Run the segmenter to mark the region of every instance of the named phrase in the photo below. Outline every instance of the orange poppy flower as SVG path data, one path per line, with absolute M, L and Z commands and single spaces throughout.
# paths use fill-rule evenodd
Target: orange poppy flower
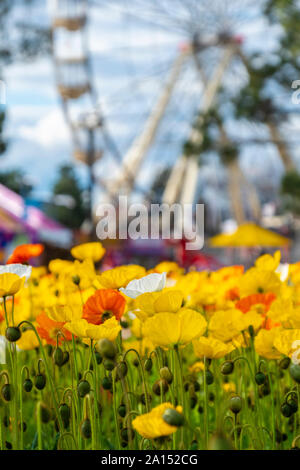
M 72 335 L 69 331 L 64 328 L 65 322 L 56 322 L 52 320 L 44 313 L 37 316 L 36 320 L 39 326 L 37 326 L 37 330 L 40 337 L 46 340 L 47 344 L 52 344 L 50 345 L 56 346 L 58 333 L 62 333 L 58 337 L 58 343 L 61 344 L 65 338 L 68 342 L 72 339 Z
M 262 326 L 263 329 L 270 330 L 277 327 L 281 326 L 281 323 L 279 322 L 277 322 L 271 319 L 266 317 L 264 322 Z
M 24 244 L 17 247 L 16 247 L 12 254 L 8 259 L 6 264 L 16 264 L 20 263 L 21 264 L 26 263 L 28 262 L 30 258 L 36 257 L 41 255 L 41 254 L 44 250 L 44 245 L 40 244 Z
M 234 301 L 238 299 L 239 299 L 239 289 L 237 286 L 228 290 L 225 294 L 225 299 L 228 300 Z
M 271 303 L 275 300 L 276 296 L 276 295 L 270 292 L 271 293 L 259 293 L 250 295 L 243 298 L 236 302 L 235 307 L 242 311 L 243 313 L 247 313 L 251 308 L 253 306 L 259 304 L 263 305 L 265 310 L 263 313 L 265 313 L 269 310 Z
M 90 323 L 97 325 L 101 324 L 110 317 L 115 316 L 118 321 L 123 315 L 125 309 L 126 301 L 124 297 L 117 291 L 112 289 L 100 289 L 95 292 L 86 302 L 83 307 L 83 314 L 82 318 L 87 320 Z

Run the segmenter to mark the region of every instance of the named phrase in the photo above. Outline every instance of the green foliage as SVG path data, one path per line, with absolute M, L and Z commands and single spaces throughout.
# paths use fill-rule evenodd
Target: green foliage
M 283 203 L 286 209 L 290 210 L 297 213 L 300 213 L 300 174 L 296 171 L 291 171 L 286 173 L 282 179 L 281 184 L 281 192 L 283 196 Z
M 62 197 L 62 203 L 58 205 L 55 203 L 49 204 L 46 210 L 49 215 L 62 224 L 69 228 L 74 229 L 80 228 L 87 215 L 87 211 L 84 203 L 82 187 L 81 188 L 72 166 L 66 165 L 61 167 L 58 179 L 53 189 L 54 203 L 58 196 L 63 196 L 69 203 L 64 205 Z
M 23 172 L 17 169 L 15 170 L 5 171 L 0 173 L 0 184 L 2 184 L 13 191 L 19 194 L 23 197 L 27 197 L 32 190 L 32 186 L 24 178 Z

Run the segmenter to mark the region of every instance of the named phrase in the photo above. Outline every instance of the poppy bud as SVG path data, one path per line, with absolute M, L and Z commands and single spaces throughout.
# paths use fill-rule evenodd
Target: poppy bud
M 283 416 L 288 418 L 293 415 L 293 410 L 291 406 L 287 403 L 286 402 L 282 404 L 280 409 Z
M 19 327 L 8 327 L 6 330 L 5 334 L 6 338 L 9 342 L 14 342 L 18 341 L 21 337 L 21 331 Z
M 22 424 L 20 421 L 18 424 L 19 430 L 22 430 L 23 433 L 25 433 L 27 429 L 27 425 L 26 422 L 23 421 Z
M 28 393 L 31 392 L 31 391 L 33 387 L 33 383 L 31 379 L 29 377 L 27 380 L 26 378 L 24 382 L 23 383 L 23 390 Z
M 45 404 L 41 403 L 39 408 L 40 416 L 42 423 L 47 424 L 51 419 L 51 413 L 49 409 Z
M 112 388 L 112 380 L 108 377 L 107 376 L 102 379 L 102 386 L 104 390 L 111 390 Z
M 234 368 L 234 363 L 231 361 L 225 361 L 221 366 L 221 373 L 224 375 L 229 375 L 233 372 Z
M 171 384 L 173 380 L 173 375 L 169 368 L 168 367 L 164 367 L 160 369 L 160 377 L 165 380 L 166 380 L 168 384 Z
M 59 407 L 59 411 L 65 428 L 66 428 L 69 426 L 70 418 L 70 408 L 66 403 L 62 403 Z
M 63 361 L 62 365 L 64 365 L 69 362 L 69 353 L 68 351 L 64 351 L 63 354 Z
M 169 387 L 169 386 L 166 380 L 162 379 L 158 380 L 157 380 L 153 385 L 152 389 L 154 394 L 158 396 L 162 395 L 161 394 L 161 393 L 165 394 L 168 391 Z
M 102 362 L 102 358 L 99 352 L 98 351 L 94 351 L 96 362 L 99 366 Z
M 120 325 L 123 329 L 127 329 L 129 326 L 128 322 L 124 320 L 122 320 L 120 321 Z
M 298 364 L 292 364 L 289 369 L 291 377 L 299 384 L 300 384 L 300 365 Z
M 126 377 L 128 371 L 128 367 L 126 362 L 124 361 L 122 361 L 118 363 L 116 368 L 117 372 L 117 377 L 118 379 L 122 379 L 122 378 Z
M 153 362 L 150 356 L 149 358 L 147 358 L 144 364 L 144 366 L 145 370 L 149 372 L 150 371 L 151 371 L 153 364 Z
M 45 375 L 41 373 L 41 374 L 36 375 L 35 380 L 35 387 L 39 390 L 43 390 L 45 388 L 46 384 L 46 379 Z
M 7 415 L 6 414 L 3 418 L 3 423 L 4 427 L 8 428 L 10 423 L 10 421 Z
M 184 417 L 182 413 L 180 413 L 174 409 L 172 408 L 167 408 L 163 414 L 162 419 L 169 425 L 178 427 L 183 425 L 184 423 Z
M 190 450 L 198 450 L 198 444 L 196 440 L 193 440 L 190 447 Z
M 13 447 L 11 443 L 7 441 L 5 441 L 5 446 L 7 450 L 11 450 Z
M 74 275 L 73 277 L 72 275 L 72 280 L 75 285 L 78 286 L 79 286 L 80 282 L 80 277 L 78 275 Z
M 13 397 L 13 388 L 11 384 L 7 383 L 2 386 L 1 391 L 2 398 L 7 402 L 11 401 Z
M 201 391 L 200 390 L 200 385 L 198 381 L 196 381 L 194 382 L 194 386 L 195 392 Z
M 85 439 L 87 439 L 91 438 L 92 432 L 91 423 L 90 419 L 87 418 L 82 421 L 80 429 L 82 437 Z
M 248 330 L 249 333 L 251 338 L 253 339 L 255 337 L 255 333 L 253 325 L 249 325 Z
M 102 338 L 104 339 L 99 340 L 97 344 L 97 348 L 100 354 L 103 358 L 112 359 L 114 359 L 116 355 L 116 350 L 114 345 L 111 341 L 106 338 Z
M 196 395 L 192 395 L 190 398 L 190 408 L 193 409 L 194 409 L 197 403 L 197 397 Z
M 78 384 L 77 388 L 78 394 L 81 398 L 85 397 L 90 391 L 90 385 L 88 381 L 86 380 L 81 380 Z
M 287 401 L 288 404 L 291 408 L 293 413 L 296 413 L 298 410 L 298 404 L 296 400 L 292 399 L 291 399 Z
M 198 409 L 197 410 L 199 414 L 203 414 L 204 410 L 203 406 L 199 405 Z
M 280 368 L 284 370 L 288 368 L 291 362 L 291 359 L 288 357 L 284 357 L 284 358 L 280 360 L 279 365 Z
M 255 376 L 255 380 L 257 384 L 258 385 L 263 385 L 266 381 L 266 377 L 264 373 L 260 372 L 258 372 L 258 374 L 257 372 Z
M 113 370 L 115 366 L 115 362 L 112 360 L 108 359 L 104 359 L 103 364 L 104 368 L 109 371 Z
M 61 365 L 62 367 L 64 358 L 63 352 L 61 348 L 57 347 L 58 348 L 55 348 L 53 355 L 53 359 L 55 364 L 60 367 Z
M 131 428 L 123 428 L 121 431 L 121 438 L 128 443 L 129 439 L 133 440 L 135 433 L 133 429 Z
M 231 411 L 235 414 L 237 414 L 241 411 L 242 407 L 242 401 L 241 397 L 237 396 L 231 397 L 229 407 Z
M 132 361 L 132 363 L 136 368 L 139 367 L 139 360 L 136 358 L 135 357 Z
M 121 404 L 118 409 L 118 410 L 119 417 L 120 415 L 123 419 L 126 415 L 126 406 L 123 404 Z
M 146 394 L 144 393 L 140 395 L 140 400 L 143 405 L 146 405 Z M 147 394 L 147 399 L 148 403 L 151 403 L 152 399 L 152 397 L 150 393 Z
M 205 372 L 206 378 L 206 383 L 207 385 L 211 385 L 214 381 L 214 377 L 211 371 L 210 370 L 206 370 Z

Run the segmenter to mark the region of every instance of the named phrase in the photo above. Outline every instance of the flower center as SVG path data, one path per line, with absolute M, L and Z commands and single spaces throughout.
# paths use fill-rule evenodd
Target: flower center
M 102 321 L 104 322 L 113 316 L 111 312 L 109 311 L 105 311 L 104 313 L 103 311 L 102 317 Z

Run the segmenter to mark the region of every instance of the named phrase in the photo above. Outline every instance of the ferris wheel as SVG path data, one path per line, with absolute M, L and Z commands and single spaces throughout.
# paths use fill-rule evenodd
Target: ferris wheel
M 142 169 L 147 165 L 151 169 L 153 153 L 156 147 L 156 163 L 169 165 L 169 173 L 162 195 L 162 202 L 186 204 L 195 202 L 199 178 L 198 155 L 187 155 L 182 149 L 182 143 L 186 140 L 198 146 L 204 137 L 200 131 L 202 118 L 216 105 L 220 88 L 233 81 L 239 86 L 246 76 L 241 49 L 241 38 L 236 32 L 236 26 L 244 22 L 245 5 L 252 11 L 253 2 L 193 0 L 131 0 L 51 0 L 52 22 L 53 54 L 57 87 L 65 116 L 71 131 L 75 159 L 85 164 L 89 170 L 91 211 L 93 192 L 99 185 L 107 200 L 114 201 L 120 193 L 131 197 L 135 192 L 149 201 L 153 196 L 140 177 Z M 94 51 L 98 48 L 88 40 L 88 33 L 95 17 L 94 34 L 101 15 L 112 24 L 116 31 L 121 30 L 121 41 L 115 41 L 106 57 L 126 57 L 125 71 L 115 87 L 113 81 L 113 64 L 108 89 L 101 85 L 101 78 L 105 65 L 95 73 L 93 65 Z M 240 168 L 230 169 L 231 198 L 237 200 L 240 187 L 246 180 Z M 243 186 L 252 195 L 249 201 L 254 217 L 259 217 L 259 202 L 251 185 Z M 114 130 L 131 123 L 131 137 L 122 140 Z M 233 208 L 236 218 L 242 218 L 240 209 L 235 201 Z M 97 40 L 101 42 L 101 29 L 98 25 Z M 114 171 L 107 170 L 112 161 L 115 166 Z M 113 125 L 116 114 L 118 124 Z M 166 145 L 160 145 L 165 137 Z M 133 117 L 132 110 L 138 114 Z

